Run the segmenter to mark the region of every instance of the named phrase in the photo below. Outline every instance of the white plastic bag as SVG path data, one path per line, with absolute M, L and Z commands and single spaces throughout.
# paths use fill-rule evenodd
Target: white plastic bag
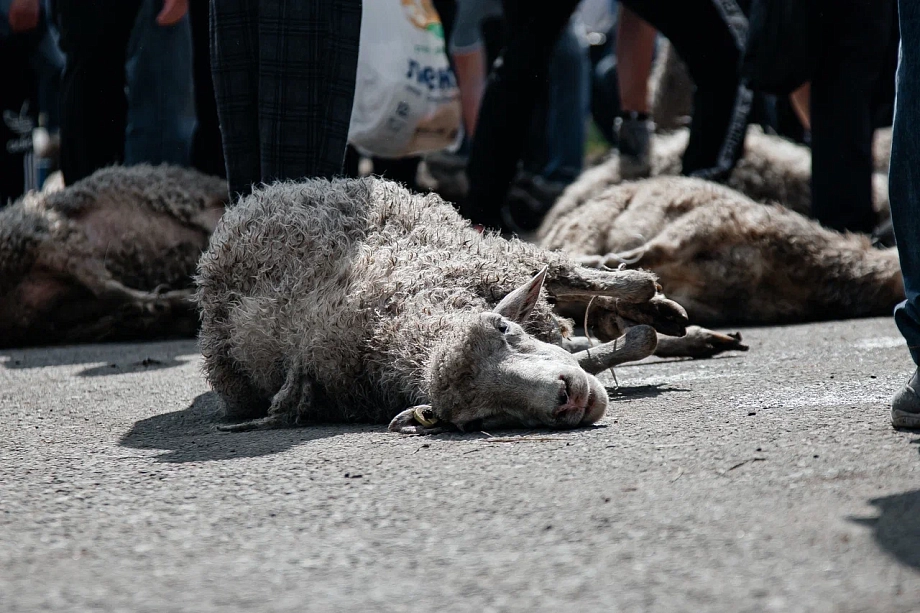
M 461 120 L 461 111 L 458 87 L 446 55 L 443 28 L 430 0 L 364 0 L 354 105 L 349 130 L 349 142 L 364 152 L 382 157 L 395 158 L 448 148 L 459 139 Z

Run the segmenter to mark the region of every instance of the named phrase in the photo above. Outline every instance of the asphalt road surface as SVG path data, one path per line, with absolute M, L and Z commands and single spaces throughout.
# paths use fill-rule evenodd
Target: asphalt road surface
M 326 427 L 234 434 L 216 432 L 217 403 L 202 377 L 194 341 L 0 351 L 0 611 L 541 611 L 920 611 L 920 434 L 891 428 L 887 401 L 912 371 L 903 341 L 889 319 L 744 330 L 751 352 L 702 361 L 652 360 L 616 369 L 620 386 L 600 427 L 566 432 L 537 431 L 419 438 L 389 434 L 384 427 Z

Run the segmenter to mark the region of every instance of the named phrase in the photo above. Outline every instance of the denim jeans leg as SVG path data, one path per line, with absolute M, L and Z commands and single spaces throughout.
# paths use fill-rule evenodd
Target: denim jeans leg
M 920 133 L 916 129 L 920 122 L 920 39 L 920 4 L 913 0 L 898 0 L 901 40 L 896 86 L 896 95 L 889 179 L 889 194 L 893 227 L 898 248 L 906 296 L 906 300 L 895 308 L 895 320 L 908 345 L 913 361 L 920 366 Z
M 195 126 L 194 96 L 192 72 L 192 48 L 190 24 L 187 15 L 172 26 L 159 26 L 154 19 L 162 6 L 162 0 L 143 0 L 128 48 L 127 72 L 128 94 L 128 117 L 125 145 L 125 165 L 148 163 L 154 164 L 165 163 L 187 166 L 190 162 L 191 141 Z
M 586 122 L 589 110 L 590 66 L 586 37 L 579 32 L 580 25 L 573 19 L 556 44 L 550 64 L 549 71 L 550 88 L 549 92 L 545 142 L 546 163 L 540 174 L 547 180 L 570 183 L 582 172 L 586 135 Z

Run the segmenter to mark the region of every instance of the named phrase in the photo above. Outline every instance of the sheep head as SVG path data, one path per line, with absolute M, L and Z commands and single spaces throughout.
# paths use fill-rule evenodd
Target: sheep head
M 522 326 L 538 301 L 546 274 L 546 269 L 508 295 L 490 311 L 472 314 L 462 319 L 463 332 L 458 339 L 434 351 L 431 369 L 430 404 L 410 408 L 397 415 L 390 423 L 390 431 L 411 434 L 432 434 L 451 429 L 463 431 L 521 427 L 571 428 L 594 423 L 604 415 L 608 401 L 605 389 L 598 380 L 580 367 L 575 357 L 561 347 L 540 341 L 525 332 Z

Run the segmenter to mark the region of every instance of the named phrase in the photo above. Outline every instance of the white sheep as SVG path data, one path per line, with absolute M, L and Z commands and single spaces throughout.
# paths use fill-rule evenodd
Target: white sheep
M 681 177 L 659 177 L 610 187 L 557 219 L 540 242 L 545 248 L 562 250 L 586 266 L 616 266 L 624 262 L 656 272 L 666 293 L 686 308 L 691 321 L 705 325 L 785 323 L 889 314 L 894 305 L 905 297 L 896 249 L 875 249 L 865 236 L 838 233 L 783 207 L 758 203 L 727 187 L 700 179 Z
M 679 306 L 657 294 L 655 276 L 645 271 L 599 271 L 577 266 L 566 256 L 527 243 L 479 233 L 437 196 L 413 194 L 393 182 L 373 178 L 354 180 L 287 182 L 261 188 L 226 212 L 199 264 L 197 300 L 203 316 L 200 343 L 208 379 L 223 400 L 228 418 L 249 421 L 225 427 L 232 430 L 286 426 L 319 421 L 390 421 L 390 430 L 413 433 L 519 426 L 572 427 L 592 423 L 603 415 L 607 402 L 605 390 L 593 376 L 611 365 L 648 356 L 657 344 L 656 330 L 679 337 L 685 329 L 685 314 Z M 553 307 L 584 308 L 593 300 L 589 321 L 600 340 L 622 339 L 573 354 L 564 349 L 571 322 L 554 314 Z M 737 338 L 711 336 L 706 340 L 737 348 Z
M 765 133 L 760 127 L 751 125 L 748 129 L 743 155 L 728 179 L 727 185 L 759 202 L 780 204 L 802 214 L 809 214 L 811 203 L 811 154 L 808 148 L 783 138 Z M 558 218 L 596 196 L 607 187 L 622 183 L 618 153 L 614 150 L 604 162 L 583 172 L 581 176 L 565 190 L 544 218 L 537 236 L 543 237 L 552 230 Z M 681 156 L 686 148 L 689 136 L 688 129 L 680 129 L 668 134 L 655 134 L 652 138 L 651 176 L 675 176 L 681 173 Z M 876 171 L 873 176 L 873 201 L 880 220 L 888 218 L 887 173 Z

